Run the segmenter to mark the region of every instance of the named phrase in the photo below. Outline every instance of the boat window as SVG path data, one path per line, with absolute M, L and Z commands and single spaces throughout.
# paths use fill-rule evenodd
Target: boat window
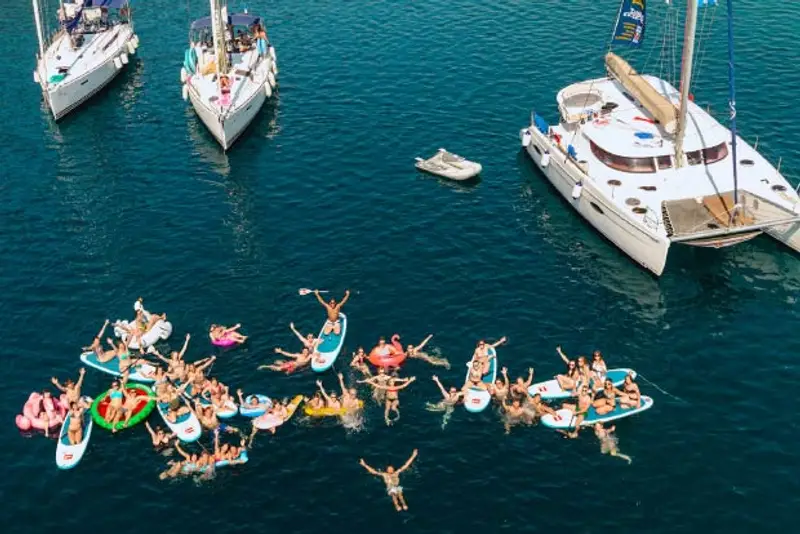
M 624 172 L 631 173 L 652 173 L 656 172 L 655 161 L 652 157 L 625 157 L 612 154 L 602 149 L 593 142 L 591 142 L 591 149 L 594 155 L 602 162 L 610 168 Z
M 702 154 L 700 150 L 695 150 L 697 151 L 687 152 L 686 155 L 687 161 L 689 165 L 697 165 L 703 162 Z
M 672 157 L 669 155 L 663 155 L 656 158 L 659 169 L 665 169 L 672 168 Z
M 604 214 L 603 210 L 595 203 L 594 202 L 590 202 L 591 207 L 596 211 L 601 214 Z
M 707 165 L 720 161 L 727 157 L 728 153 L 727 144 L 724 142 L 720 144 L 713 147 L 707 148 L 702 150 L 703 159 Z

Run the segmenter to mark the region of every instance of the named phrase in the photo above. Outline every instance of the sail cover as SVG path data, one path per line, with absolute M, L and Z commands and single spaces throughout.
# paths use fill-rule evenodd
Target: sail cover
M 677 116 L 676 109 L 672 102 L 659 92 L 643 78 L 624 59 L 611 52 L 606 55 L 606 64 L 609 74 L 620 82 L 627 91 L 645 108 L 667 133 L 674 134 L 677 128 Z
M 259 22 L 261 18 L 247 14 L 233 14 L 228 17 L 228 23 L 234 26 L 251 26 Z M 194 21 L 191 26 L 191 30 L 198 30 L 211 27 L 211 17 L 204 17 Z
M 644 39 L 645 32 L 646 8 L 645 0 L 622 0 L 622 3 L 617 23 L 612 40 L 613 43 L 624 44 L 635 47 L 639 47 Z

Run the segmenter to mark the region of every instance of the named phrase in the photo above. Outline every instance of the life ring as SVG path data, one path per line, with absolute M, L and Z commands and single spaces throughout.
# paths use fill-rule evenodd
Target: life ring
M 398 334 L 394 334 L 391 339 L 391 345 L 386 346 L 389 351 L 387 354 L 382 354 L 378 352 L 378 346 L 374 347 L 369 354 L 368 359 L 371 363 L 377 367 L 398 367 L 407 359 L 407 354 L 403 351 L 403 347 L 399 342 L 400 338 Z
M 557 145 L 561 146 L 561 135 L 556 133 L 553 133 L 552 135 L 553 139 Z

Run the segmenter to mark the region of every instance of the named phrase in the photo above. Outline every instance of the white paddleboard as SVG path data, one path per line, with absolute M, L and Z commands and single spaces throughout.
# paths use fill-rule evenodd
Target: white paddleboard
M 107 362 L 100 362 L 94 352 L 85 352 L 80 355 L 80 359 L 85 365 L 105 373 L 118 377 L 122 375 L 119 365 L 119 361 L 116 357 Z M 153 383 L 155 380 L 154 376 L 156 367 L 148 363 L 140 363 L 129 368 L 129 380 L 144 383 Z M 131 354 L 131 358 L 136 358 Z
M 598 415 L 594 408 L 590 408 L 586 416 L 580 426 L 585 427 L 600 423 L 610 422 L 637 414 L 647 410 L 653 406 L 653 399 L 643 395 L 641 398 L 640 406 L 636 408 L 625 409 L 620 406 L 618 401 L 614 410 L 604 415 Z M 561 409 L 556 411 L 555 415 L 551 414 L 546 414 L 541 417 L 542 424 L 550 428 L 565 430 L 573 429 L 575 426 L 575 417 L 574 413 L 566 409 Z
M 481 412 L 487 408 L 491 401 L 491 393 L 487 390 L 474 387 L 470 387 L 467 391 L 464 400 L 464 405 L 467 411 L 475 413 Z M 488 373 L 483 376 L 482 382 L 488 385 L 493 384 L 496 379 L 497 373 L 497 357 L 490 359 L 490 369 Z M 467 365 L 468 367 L 465 382 L 469 379 L 469 371 L 472 365 L 472 359 Z M 486 352 L 490 355 L 496 355 L 495 349 L 490 347 Z
M 332 332 L 326 336 L 324 333 L 325 325 L 328 325 L 328 320 L 324 323 L 319 335 L 319 337 L 322 341 L 317 348 L 319 355 L 312 360 L 311 365 L 312 369 L 316 372 L 324 372 L 331 368 L 342 349 L 346 334 L 347 326 L 347 315 L 340 313 L 341 332 L 338 336 Z
M 59 434 L 55 460 L 58 468 L 63 470 L 74 468 L 81 461 L 89 442 L 93 425 L 93 421 L 89 410 L 85 409 L 82 415 L 83 421 L 83 432 L 82 441 L 75 445 L 70 444 L 68 437 L 68 431 L 69 425 L 72 415 L 68 412 L 63 423 Z
M 192 442 L 196 441 L 200 438 L 202 429 L 199 421 L 193 412 L 189 412 L 178 417 L 175 423 L 170 422 L 167 417 L 168 407 L 166 403 L 157 402 L 156 405 L 158 411 L 168 428 L 183 442 Z
M 573 397 L 573 391 L 562 389 L 555 378 L 547 381 L 533 384 L 528 388 L 528 393 L 532 396 L 538 393 L 543 400 L 563 399 Z M 636 378 L 636 371 L 626 368 L 617 368 L 608 370 L 606 377 L 611 379 L 615 387 L 619 387 L 623 384 L 625 376 L 631 374 L 634 379 Z

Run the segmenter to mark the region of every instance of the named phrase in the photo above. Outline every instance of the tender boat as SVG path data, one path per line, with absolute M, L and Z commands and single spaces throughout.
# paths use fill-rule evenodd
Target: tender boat
M 229 149 L 245 130 L 259 112 L 267 98 L 271 97 L 276 86 L 277 62 L 275 48 L 269 43 L 262 18 L 244 13 L 228 15 L 226 0 L 210 0 L 211 16 L 195 20 L 191 25 L 189 49 L 185 51 L 181 77 L 183 98 L 190 101 L 197 114 L 225 151 Z
M 60 28 L 50 39 L 46 39 L 38 0 L 32 0 L 39 47 L 34 79 L 41 87 L 44 98 L 55 119 L 59 120 L 88 100 L 116 77 L 129 62 L 139 45 L 138 37 L 134 33 L 128 0 L 79 0 L 75 2 L 63 2 L 58 12 Z
M 417 169 L 442 177 L 457 181 L 464 181 L 475 177 L 482 171 L 482 167 L 479 163 L 470 161 L 458 155 L 448 152 L 444 148 L 440 148 L 436 154 L 428 159 L 417 157 L 415 165 Z
M 800 197 L 781 172 L 736 134 L 731 0 L 728 1 L 730 130 L 695 103 L 690 91 L 698 9 L 715 9 L 716 0 L 688 0 L 680 90 L 663 79 L 638 73 L 625 60 L 610 51 L 604 60 L 608 76 L 576 83 L 561 90 L 557 96 L 560 121 L 550 125 L 540 114 L 532 114 L 530 126 L 520 131 L 521 144 L 534 163 L 574 209 L 610 241 L 645 268 L 657 275 L 662 275 L 672 243 L 717 248 L 735 245 L 765 233 L 796 251 L 800 251 Z M 645 2 L 624 0 L 612 41 L 637 46 L 644 37 Z M 679 37 L 665 34 L 665 51 Z

